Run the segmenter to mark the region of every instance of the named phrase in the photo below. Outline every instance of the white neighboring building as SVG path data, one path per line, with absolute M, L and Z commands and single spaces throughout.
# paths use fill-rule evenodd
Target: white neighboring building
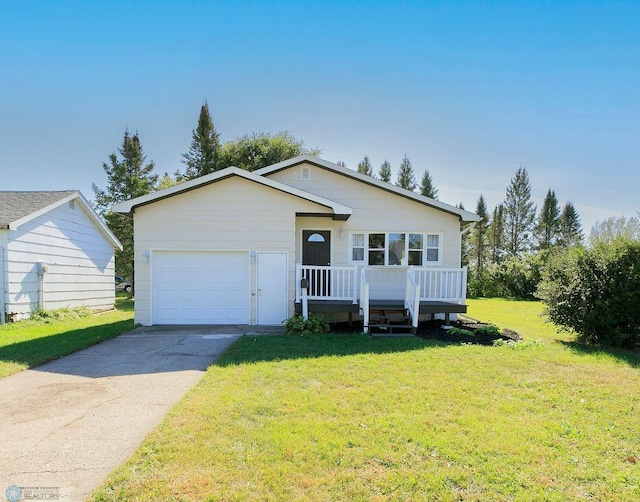
M 122 250 L 122 245 L 96 213 L 79 191 L 0 191 L 0 322 L 28 318 L 35 310 L 85 306 L 94 310 L 111 309 L 115 302 L 114 272 L 115 250 Z

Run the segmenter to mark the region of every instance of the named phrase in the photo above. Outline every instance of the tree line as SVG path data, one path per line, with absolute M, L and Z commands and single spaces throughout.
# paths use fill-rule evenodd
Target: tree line
M 134 288 L 133 222 L 131 218 L 111 212 L 111 207 L 115 204 L 215 172 L 231 165 L 251 171 L 303 154 L 318 155 L 322 152 L 316 148 L 308 148 L 303 141 L 285 131 L 274 134 L 266 133 L 253 133 L 244 135 L 224 143 L 220 143 L 220 135 L 216 129 L 210 114 L 208 103 L 204 102 L 201 108 L 196 128 L 192 131 L 190 148 L 182 156 L 183 171 L 178 170 L 172 174 L 165 172 L 162 177 L 155 173 L 155 163 L 146 158 L 138 132 L 132 134 L 126 129 L 124 133 L 122 144 L 102 166 L 107 178 L 107 185 L 103 189 L 93 184 L 95 208 L 121 242 L 124 249 L 116 253 L 116 274 L 130 279 Z

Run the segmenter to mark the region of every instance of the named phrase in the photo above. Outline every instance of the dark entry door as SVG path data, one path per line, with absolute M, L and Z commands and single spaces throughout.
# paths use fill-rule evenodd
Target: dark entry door
M 330 265 L 331 258 L 330 254 L 331 244 L 331 232 L 326 230 L 303 230 L 303 240 L 302 261 L 303 265 L 326 266 Z M 330 270 L 304 270 L 303 277 L 309 281 L 309 290 L 308 292 L 310 296 L 330 296 L 331 286 L 331 275 Z

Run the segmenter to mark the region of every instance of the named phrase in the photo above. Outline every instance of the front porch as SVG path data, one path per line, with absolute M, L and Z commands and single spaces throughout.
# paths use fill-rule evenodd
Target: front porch
M 421 318 L 443 315 L 447 325 L 451 314 L 467 313 L 466 294 L 467 268 L 377 267 L 359 267 L 310 266 L 296 264 L 296 310 L 306 318 L 309 313 L 328 314 L 346 313 L 350 322 L 355 314 L 362 320 L 365 333 L 374 327 L 391 326 L 391 320 L 407 320 L 405 326 L 415 331 Z

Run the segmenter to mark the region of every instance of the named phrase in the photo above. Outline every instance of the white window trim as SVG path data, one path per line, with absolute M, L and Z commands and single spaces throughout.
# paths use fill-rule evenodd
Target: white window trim
M 419 234 L 423 236 L 423 249 L 422 247 L 423 258 L 421 267 L 442 266 L 443 250 L 443 232 L 409 231 L 393 231 L 354 231 L 350 232 L 348 237 L 349 243 L 348 256 L 350 265 L 363 265 L 369 267 L 380 267 L 407 268 L 412 265 L 388 265 L 388 252 L 389 234 L 403 234 L 407 235 L 407 260 L 408 258 L 408 252 L 411 251 L 408 247 L 408 234 Z M 368 258 L 369 249 L 368 243 L 370 234 L 385 234 L 385 246 L 383 250 L 385 254 L 385 265 L 368 265 Z M 353 235 L 360 235 L 364 234 L 364 260 L 353 260 Z M 436 249 L 427 247 L 428 235 L 438 235 L 438 261 L 427 261 L 427 249 Z M 361 246 L 354 246 L 357 248 Z

